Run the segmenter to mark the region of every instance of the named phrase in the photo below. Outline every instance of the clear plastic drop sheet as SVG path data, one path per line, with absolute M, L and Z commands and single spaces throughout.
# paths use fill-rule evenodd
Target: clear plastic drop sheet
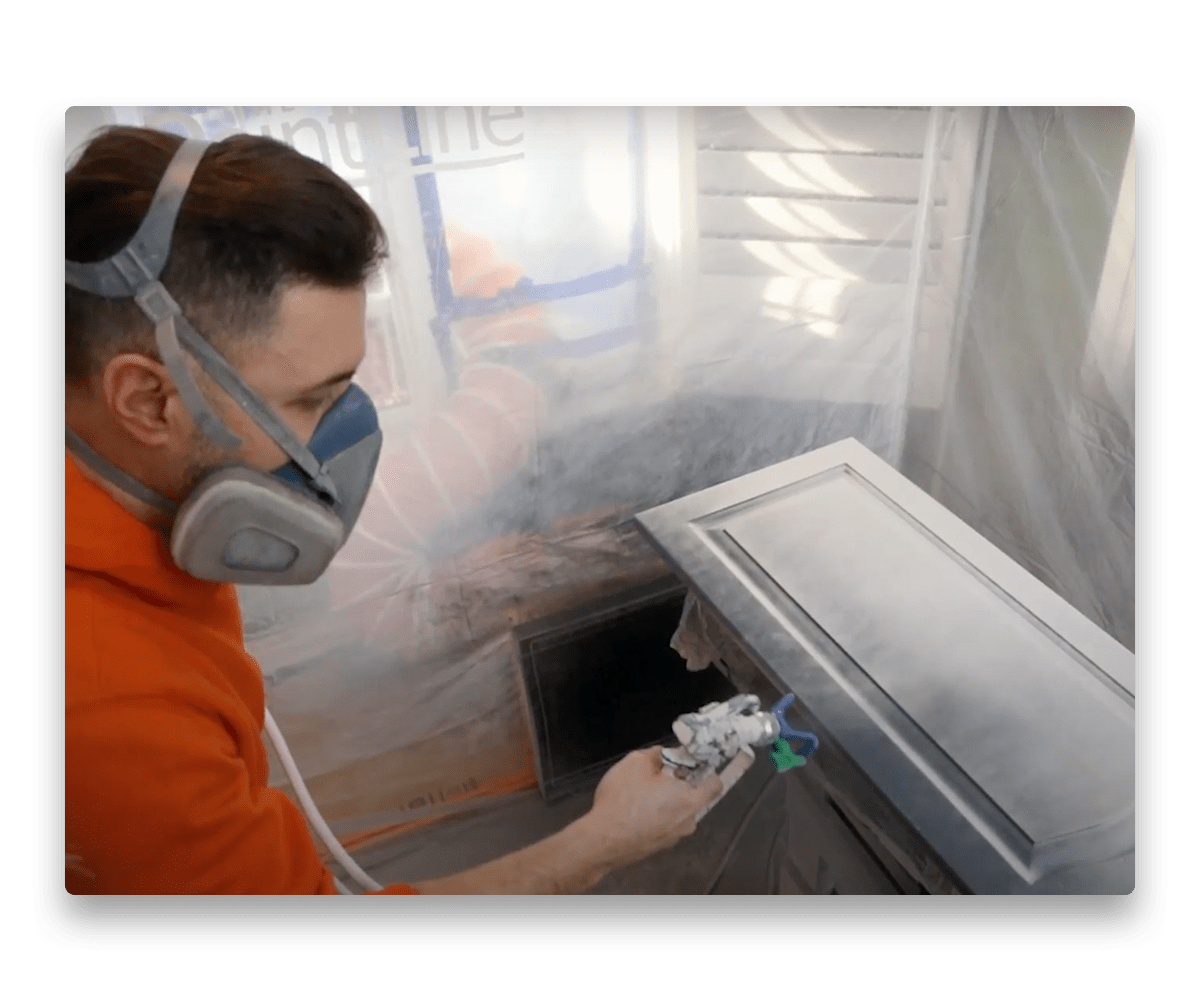
M 327 163 L 368 198 L 388 230 L 392 256 L 368 293 L 368 356 L 358 378 L 378 405 L 386 437 L 378 474 L 355 534 L 324 577 L 308 588 L 241 589 L 248 646 L 263 667 L 271 707 L 334 830 L 351 837 L 394 828 L 533 783 L 532 753 L 509 635 L 514 626 L 658 576 L 667 570 L 629 524 L 635 512 L 852 435 L 858 438 L 1125 644 L 1133 649 L 1133 179 L 1133 112 L 1118 108 L 195 108 L 74 108 L 68 116 L 68 151 L 97 124 L 126 121 L 214 139 L 239 131 L 272 135 Z

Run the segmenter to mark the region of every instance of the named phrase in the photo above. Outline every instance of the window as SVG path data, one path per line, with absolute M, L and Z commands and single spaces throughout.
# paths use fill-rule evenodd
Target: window
M 968 230 L 980 117 L 978 109 L 836 108 L 701 108 L 694 111 L 696 252 L 701 311 L 711 318 L 737 320 L 739 339 L 758 337 L 776 349 L 785 330 L 794 362 L 788 378 L 765 390 L 795 397 L 878 404 L 908 397 L 910 373 L 915 405 L 936 406 L 944 387 L 959 274 Z

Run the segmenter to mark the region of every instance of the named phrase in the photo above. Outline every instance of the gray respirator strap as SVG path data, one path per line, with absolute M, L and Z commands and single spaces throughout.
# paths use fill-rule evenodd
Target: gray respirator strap
M 136 295 L 143 285 L 158 278 L 168 259 L 172 235 L 179 210 L 194 173 L 209 143 L 204 140 L 185 140 L 175 154 L 157 187 L 149 209 L 132 239 L 121 251 L 106 260 L 90 263 L 66 262 L 66 282 L 75 287 L 108 298 L 124 298 Z
M 195 171 L 209 144 L 203 140 L 186 140 L 179 147 L 159 182 L 149 209 L 134 236 L 126 246 L 106 260 L 88 263 L 65 261 L 65 277 L 68 284 L 106 298 L 133 298 L 154 324 L 158 350 L 189 411 L 204 434 L 221 449 L 234 450 L 241 446 L 242 440 L 227 428 L 213 411 L 196 383 L 173 330 L 172 317 L 181 315 L 178 306 L 158 280 L 168 258 L 173 231 L 182 202 Z
M 132 297 L 155 325 L 156 344 L 161 358 L 202 432 L 221 449 L 236 450 L 243 440 L 230 431 L 211 408 L 193 377 L 180 343 L 194 356 L 202 367 L 311 479 L 314 487 L 336 503 L 338 498 L 334 484 L 319 461 L 258 397 L 227 362 L 186 320 L 179 306 L 158 279 L 168 259 L 175 222 L 189 184 L 209 143 L 204 140 L 183 141 L 157 186 L 151 206 L 130 243 L 109 259 L 92 263 L 66 262 L 66 281 L 75 287 L 108 298 Z
M 323 492 L 335 503 L 338 499 L 335 487 L 320 462 L 276 415 L 264 404 L 230 364 L 187 321 L 176 302 L 158 281 L 138 295 L 139 305 L 156 324 L 156 335 L 160 352 L 172 376 L 176 377 L 170 358 L 174 357 L 176 364 L 188 370 L 180 343 L 196 358 L 200 365 L 312 480 L 315 488 Z M 180 390 L 190 411 L 213 441 L 222 444 L 214 434 L 229 433 L 213 414 L 217 427 L 205 426 L 203 412 L 194 407 L 186 389 L 180 384 Z M 199 390 L 187 371 L 188 380 L 197 394 Z M 223 447 L 236 448 L 242 442 L 235 437 L 235 443 Z
M 326 494 L 335 504 L 338 498 L 335 486 L 322 465 L 314 455 L 252 390 L 229 363 L 179 315 L 177 319 L 177 329 L 185 346 L 197 359 L 202 367 L 311 479 L 315 488 Z
M 165 514 L 174 515 L 178 508 L 177 504 L 152 490 L 105 459 L 96 452 L 71 428 L 66 427 L 66 442 L 69 449 L 77 454 L 93 470 L 129 494 Z
M 228 429 L 211 408 L 194 378 L 177 335 L 176 322 L 190 330 L 177 304 L 158 280 L 154 282 L 137 295 L 137 301 L 142 310 L 155 324 L 155 337 L 160 357 L 180 392 L 186 407 L 201 430 L 214 444 L 228 452 L 241 447 L 242 439 Z

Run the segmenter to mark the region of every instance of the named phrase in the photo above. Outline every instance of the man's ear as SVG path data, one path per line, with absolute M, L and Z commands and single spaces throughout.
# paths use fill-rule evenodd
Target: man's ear
M 164 366 L 147 356 L 135 353 L 125 353 L 112 358 L 106 366 L 102 378 L 102 393 L 112 418 L 122 430 L 139 443 L 149 447 L 160 447 L 168 443 L 174 433 L 178 433 L 176 409 L 181 400 Z

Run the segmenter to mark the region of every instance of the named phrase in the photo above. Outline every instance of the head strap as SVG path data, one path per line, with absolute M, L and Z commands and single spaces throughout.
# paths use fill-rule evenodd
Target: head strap
M 209 145 L 208 140 L 185 140 L 178 149 L 159 183 L 150 207 L 133 238 L 126 246 L 107 260 L 91 263 L 66 262 L 66 282 L 74 287 L 108 298 L 121 298 L 135 296 L 147 285 L 159 277 L 168 259 L 172 234 L 182 201 L 200 161 Z
M 107 260 L 93 263 L 66 262 L 66 284 L 108 298 L 133 297 L 144 314 L 154 323 L 158 351 L 192 416 L 203 433 L 219 447 L 229 452 L 241 447 L 242 439 L 228 429 L 209 405 L 194 378 L 184 354 L 185 348 L 200 365 L 309 477 L 316 489 L 337 503 L 337 491 L 325 468 L 210 344 L 193 329 L 177 303 L 158 279 L 169 257 L 172 235 L 183 199 L 209 141 L 190 139 L 181 143 L 157 187 L 150 208 L 130 243 Z

